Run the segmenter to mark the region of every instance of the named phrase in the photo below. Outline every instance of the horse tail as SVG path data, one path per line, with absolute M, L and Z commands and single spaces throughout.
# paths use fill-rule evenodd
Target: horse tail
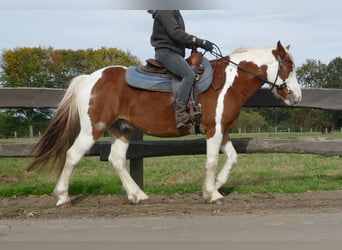
M 41 138 L 32 150 L 31 155 L 34 158 L 27 168 L 28 172 L 38 166 L 42 169 L 56 169 L 60 175 L 64 167 L 67 151 L 73 144 L 80 131 L 80 126 L 77 102 L 77 91 L 80 84 L 86 78 L 85 74 L 74 78 L 71 82 L 63 98 L 57 108 L 56 113 L 50 122 L 48 127 L 45 131 Z

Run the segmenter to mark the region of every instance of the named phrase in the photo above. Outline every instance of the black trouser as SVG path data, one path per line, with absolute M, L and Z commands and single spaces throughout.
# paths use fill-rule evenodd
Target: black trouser
M 173 93 L 176 99 L 180 99 L 186 103 L 188 102 L 192 86 L 195 80 L 195 74 L 189 65 L 183 57 L 179 54 L 175 53 L 168 49 L 157 49 L 155 55 L 156 59 L 162 63 L 168 71 L 182 79 L 179 88 Z

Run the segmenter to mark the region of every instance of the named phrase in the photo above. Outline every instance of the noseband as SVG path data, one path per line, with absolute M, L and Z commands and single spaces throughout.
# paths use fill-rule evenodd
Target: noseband
M 260 80 L 264 83 L 267 83 L 271 85 L 271 91 L 275 88 L 280 91 L 282 91 L 286 88 L 288 88 L 288 86 L 285 79 L 285 74 L 283 62 L 289 62 L 292 64 L 294 64 L 292 60 L 288 59 L 282 59 L 278 53 L 277 60 L 278 58 L 278 68 L 276 77 L 274 81 L 272 82 L 270 81 L 266 78 L 260 76 L 256 73 L 247 69 L 244 67 L 235 62 L 230 60 L 229 63 L 233 64 L 234 65 L 239 69 L 243 70 L 245 72 L 250 74 L 254 76 Z M 218 58 L 224 59 L 224 58 L 218 46 L 215 45 L 214 48 L 218 50 L 218 52 L 214 51 L 209 52 Z M 278 78 L 282 79 L 283 83 L 279 85 L 276 84 Z M 289 94 L 290 90 L 289 89 L 287 94 Z

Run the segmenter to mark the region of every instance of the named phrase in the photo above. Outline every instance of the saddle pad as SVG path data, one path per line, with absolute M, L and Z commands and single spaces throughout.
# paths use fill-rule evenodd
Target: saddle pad
M 125 76 L 127 84 L 133 87 L 146 90 L 161 92 L 173 92 L 174 85 L 180 82 L 173 79 L 155 76 L 150 75 L 142 73 L 138 71 L 136 66 L 131 66 L 127 68 Z M 202 63 L 205 69 L 201 79 L 197 84 L 197 89 L 198 93 L 204 92 L 208 89 L 211 84 L 213 76 L 212 68 L 207 58 L 203 58 Z

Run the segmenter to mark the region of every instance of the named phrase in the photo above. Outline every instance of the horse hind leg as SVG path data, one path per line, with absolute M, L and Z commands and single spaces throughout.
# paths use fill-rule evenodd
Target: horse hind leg
M 95 142 L 92 136 L 85 133 L 81 131 L 73 144 L 69 149 L 66 154 L 66 160 L 62 171 L 54 190 L 54 194 L 58 200 L 56 206 L 61 207 L 67 207 L 71 205 L 71 200 L 68 192 L 70 181 L 71 176 L 75 165 L 79 162 L 84 155 L 92 146 Z
M 123 136 L 115 136 L 114 133 L 111 133 L 113 139 L 110 154 L 108 159 L 111 164 L 118 175 L 127 194 L 128 200 L 130 200 L 133 204 L 137 204 L 141 201 L 148 199 L 148 197 L 140 188 L 135 182 L 128 172 L 125 166 L 126 160 L 126 154 L 128 149 L 129 143 L 128 139 Z

